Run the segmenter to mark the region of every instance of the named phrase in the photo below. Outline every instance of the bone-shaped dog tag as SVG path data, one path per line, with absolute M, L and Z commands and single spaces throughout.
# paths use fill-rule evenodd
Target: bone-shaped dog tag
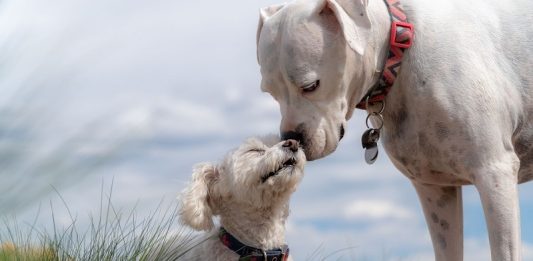
M 368 164 L 372 164 L 376 161 L 378 154 L 378 149 L 377 142 L 379 139 L 379 130 L 375 129 L 367 129 L 369 130 L 365 131 L 362 137 L 362 145 L 365 150 L 365 160 Z

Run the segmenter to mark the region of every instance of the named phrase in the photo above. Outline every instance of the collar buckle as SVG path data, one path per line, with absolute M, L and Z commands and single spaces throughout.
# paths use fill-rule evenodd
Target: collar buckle
M 390 44 L 391 46 L 406 49 L 412 45 L 412 41 L 414 33 L 414 29 L 413 24 L 407 22 L 399 21 L 393 21 L 391 27 Z

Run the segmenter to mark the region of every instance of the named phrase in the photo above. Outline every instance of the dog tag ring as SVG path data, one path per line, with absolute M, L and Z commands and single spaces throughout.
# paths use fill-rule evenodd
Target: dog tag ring
M 372 164 L 376 161 L 379 152 L 377 142 L 379 139 L 380 134 L 378 129 L 367 129 L 369 130 L 365 131 L 362 137 L 362 145 L 365 150 L 365 160 L 368 164 Z

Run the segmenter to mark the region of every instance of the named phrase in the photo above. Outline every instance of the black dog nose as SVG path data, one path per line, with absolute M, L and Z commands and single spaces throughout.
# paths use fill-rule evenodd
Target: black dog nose
M 282 132 L 281 135 L 281 139 L 284 140 L 290 140 L 288 139 L 294 140 L 298 142 L 302 143 L 303 139 L 303 137 L 302 133 L 293 131 L 290 131 L 286 132 Z
M 287 147 L 293 152 L 297 152 L 299 147 L 299 142 L 295 140 L 289 139 L 284 142 L 283 147 Z

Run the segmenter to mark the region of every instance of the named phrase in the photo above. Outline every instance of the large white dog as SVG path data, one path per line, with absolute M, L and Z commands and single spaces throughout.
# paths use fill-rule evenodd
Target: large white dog
M 473 184 L 479 192 L 487 221 L 493 260 L 521 260 L 521 247 L 517 185 L 533 178 L 533 48 L 533 1 L 527 0 L 498 1 L 494 0 L 447 0 L 443 1 L 405 0 L 402 4 L 408 19 L 414 25 L 415 35 L 412 47 L 405 52 L 403 63 L 394 85 L 385 100 L 386 105 L 383 114 L 384 124 L 381 135 L 385 149 L 396 167 L 411 180 L 419 195 L 431 236 L 437 260 L 463 260 L 463 234 L 461 185 Z M 382 0 L 298 0 L 290 3 L 262 9 L 258 32 L 258 60 L 261 67 L 262 81 L 261 88 L 272 95 L 279 103 L 282 115 L 281 132 L 285 137 L 300 139 L 309 160 L 321 158 L 334 151 L 355 108 L 379 79 L 389 48 L 391 21 L 386 3 Z M 369 107 L 369 111 L 380 110 L 380 103 Z

